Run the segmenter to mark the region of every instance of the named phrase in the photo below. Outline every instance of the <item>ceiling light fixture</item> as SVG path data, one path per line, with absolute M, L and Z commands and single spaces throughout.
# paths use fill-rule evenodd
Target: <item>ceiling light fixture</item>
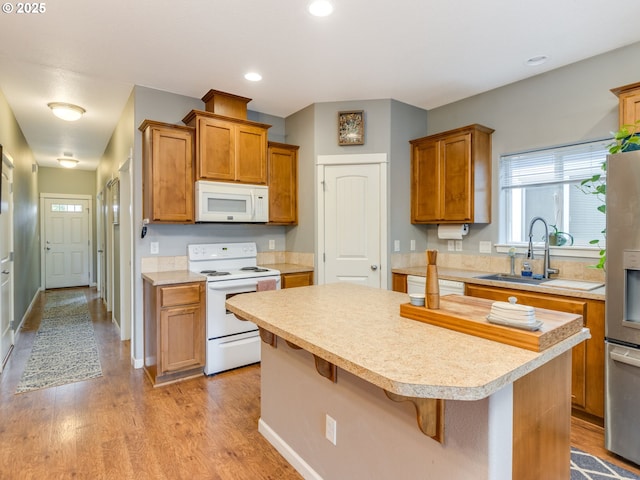
M 68 121 L 75 121 L 79 119 L 86 111 L 85 109 L 79 106 L 67 103 L 61 102 L 51 102 L 53 103 L 48 103 L 48 107 L 52 110 L 53 114 L 59 118 Z
M 79 162 L 79 161 L 74 159 L 68 158 L 58 158 L 57 160 L 61 166 L 65 167 L 66 168 L 72 168 L 76 167 Z
M 327 0 L 314 0 L 308 4 L 308 10 L 312 15 L 320 17 L 324 17 L 330 15 L 333 11 L 333 6 L 331 2 Z
M 256 82 L 260 81 L 262 80 L 262 76 L 259 73 L 255 72 L 249 72 L 244 75 L 244 78 L 249 81 Z
M 539 55 L 530 58 L 526 60 L 525 64 L 529 66 L 537 66 L 542 64 L 546 62 L 549 58 L 548 56 L 544 55 Z

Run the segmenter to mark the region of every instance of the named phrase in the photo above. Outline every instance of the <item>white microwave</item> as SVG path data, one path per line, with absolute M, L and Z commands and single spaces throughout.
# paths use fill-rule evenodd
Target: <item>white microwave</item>
M 269 203 L 268 194 L 268 187 L 263 185 L 240 184 L 221 182 L 203 181 L 195 181 L 195 192 L 196 222 L 230 222 L 253 223 L 265 223 L 269 221 L 268 208 Z

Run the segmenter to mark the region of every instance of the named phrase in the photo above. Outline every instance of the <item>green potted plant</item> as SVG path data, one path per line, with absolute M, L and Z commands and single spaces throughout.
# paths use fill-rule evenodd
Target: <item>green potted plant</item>
M 640 119 L 633 124 L 622 125 L 617 132 L 612 132 L 613 140 L 607 147 L 610 155 L 635 150 L 640 150 Z M 607 163 L 606 161 L 601 164 L 602 173 L 595 174 L 590 178 L 582 181 L 578 187 L 583 193 L 588 194 L 596 195 L 600 201 L 597 210 L 606 215 L 606 177 Z M 588 243 L 600 247 L 599 254 L 599 262 L 593 267 L 604 269 L 606 264 L 606 248 L 600 245 L 600 239 L 594 239 Z M 601 231 L 604 238 L 606 238 L 606 228 Z

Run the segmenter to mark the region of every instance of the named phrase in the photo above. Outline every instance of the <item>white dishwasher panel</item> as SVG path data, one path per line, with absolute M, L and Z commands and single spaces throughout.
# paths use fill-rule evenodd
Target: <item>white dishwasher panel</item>
M 465 285 L 463 282 L 441 279 L 439 279 L 439 292 L 441 296 L 452 294 L 464 295 Z M 410 275 L 407 276 L 407 294 L 416 293 L 424 293 L 426 286 L 426 277 Z

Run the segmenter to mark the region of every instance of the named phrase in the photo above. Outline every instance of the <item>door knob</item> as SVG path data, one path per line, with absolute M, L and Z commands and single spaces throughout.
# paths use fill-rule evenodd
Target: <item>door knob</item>
M 4 270 L 3 269 L 2 274 L 6 274 L 7 276 L 10 272 L 8 270 Z
M 378 266 L 376 265 L 371 265 L 371 267 L 370 267 L 372 271 L 376 271 L 378 268 Z

